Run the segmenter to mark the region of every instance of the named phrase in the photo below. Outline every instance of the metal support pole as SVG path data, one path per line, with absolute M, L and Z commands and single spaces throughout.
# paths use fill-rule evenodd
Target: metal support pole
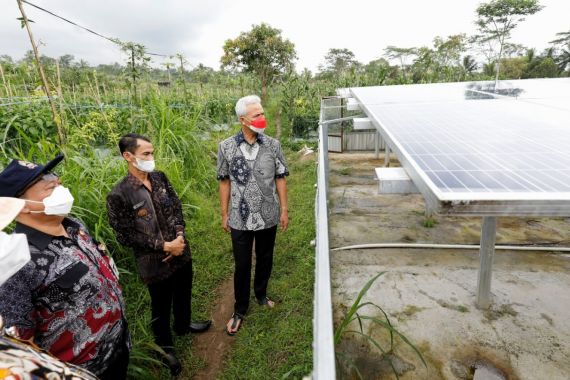
M 388 167 L 390 162 L 390 149 L 387 143 L 385 146 L 385 158 L 384 167 Z
M 480 264 L 478 277 L 477 294 L 477 306 L 482 309 L 488 309 L 491 303 L 491 289 L 492 267 L 495 248 L 496 234 L 497 218 L 493 216 L 484 216 L 482 222 L 481 238 L 480 247 Z
M 374 138 L 375 148 L 375 159 L 378 159 L 379 157 L 379 151 L 380 139 L 380 135 L 378 131 L 376 129 L 375 132 Z

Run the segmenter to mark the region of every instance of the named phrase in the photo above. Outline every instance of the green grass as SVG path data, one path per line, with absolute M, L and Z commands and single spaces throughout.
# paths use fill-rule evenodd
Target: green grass
M 430 216 L 426 216 L 423 221 L 422 223 L 423 227 L 428 228 L 434 228 L 438 222 L 434 217 Z
M 192 310 L 194 319 L 210 318 L 218 296 L 215 291 L 223 281 L 232 278 L 233 260 L 230 237 L 221 229 L 221 225 L 215 168 L 218 142 L 237 132 L 240 126 L 234 125 L 228 131 L 216 132 L 211 129 L 215 109 L 211 98 L 196 98 L 188 109 L 171 109 L 168 96 L 147 94 L 140 109 L 120 111 L 99 110 L 79 111 L 66 109 L 68 141 L 63 147 L 58 145 L 50 128 L 32 128 L 32 121 L 40 125 L 39 117 L 49 120 L 49 113 L 19 108 L 0 116 L 8 122 L 0 129 L 0 164 L 5 165 L 11 157 L 17 157 L 41 163 L 48 161 L 60 150 L 64 151 L 67 159 L 57 168 L 62 180 L 76 198 L 72 213 L 84 221 L 94 237 L 106 243 L 121 272 L 121 282 L 127 306 L 126 312 L 133 341 L 129 373 L 131 379 L 169 379 L 168 370 L 156 360 L 156 351 L 150 327 L 150 302 L 147 289 L 138 277 L 132 252 L 118 243 L 107 221 L 105 199 L 110 190 L 126 173 L 126 166 L 116 147 L 118 137 L 128 131 L 149 135 L 156 149 L 157 168 L 165 172 L 181 199 L 187 225 L 186 229 L 192 251 L 194 271 Z M 291 174 L 288 178 L 290 225 L 288 232 L 278 232 L 272 278 L 269 287 L 270 295 L 279 302 L 274 310 L 262 310 L 254 302 L 232 349 L 228 354 L 221 379 L 263 379 L 273 377 L 299 378 L 312 370 L 312 330 L 314 249 L 309 242 L 315 238 L 314 205 L 315 162 L 302 160 L 283 142 Z M 192 351 L 192 336 L 175 339 L 176 350 L 184 364 L 183 378 L 189 378 L 205 365 Z M 279 99 L 273 98 L 266 107 L 269 135 L 275 136 L 274 116 L 279 108 Z M 219 106 L 221 116 L 226 115 L 228 106 Z

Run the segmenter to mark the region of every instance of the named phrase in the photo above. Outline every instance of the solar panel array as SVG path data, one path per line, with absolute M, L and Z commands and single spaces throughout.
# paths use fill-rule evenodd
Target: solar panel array
M 352 94 L 398 156 L 403 165 L 427 199 L 436 202 L 430 206 L 440 212 L 471 214 L 503 214 L 570 215 L 570 78 L 556 79 L 524 80 L 501 82 L 495 91 L 494 82 L 473 82 L 436 84 L 350 88 Z

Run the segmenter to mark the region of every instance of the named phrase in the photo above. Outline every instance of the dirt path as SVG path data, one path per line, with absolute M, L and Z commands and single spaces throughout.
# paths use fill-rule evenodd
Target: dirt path
M 210 330 L 202 334 L 197 334 L 193 341 L 193 354 L 198 356 L 207 363 L 206 367 L 195 374 L 191 379 L 200 380 L 208 380 L 217 379 L 221 372 L 225 355 L 231 348 L 234 338 L 227 335 L 225 331 L 225 326 L 232 313 L 234 300 L 233 293 L 233 276 L 221 284 L 217 291 L 220 296 L 213 312 L 213 325 Z

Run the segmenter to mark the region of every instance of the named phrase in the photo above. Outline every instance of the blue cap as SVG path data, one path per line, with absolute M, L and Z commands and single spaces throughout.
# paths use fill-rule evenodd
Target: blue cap
M 21 160 L 13 159 L 0 174 L 0 197 L 18 197 L 22 195 L 28 187 L 34 183 L 36 179 L 42 175 L 48 173 L 58 164 L 64 159 L 63 153 L 59 155 L 45 165 L 41 165 Z

